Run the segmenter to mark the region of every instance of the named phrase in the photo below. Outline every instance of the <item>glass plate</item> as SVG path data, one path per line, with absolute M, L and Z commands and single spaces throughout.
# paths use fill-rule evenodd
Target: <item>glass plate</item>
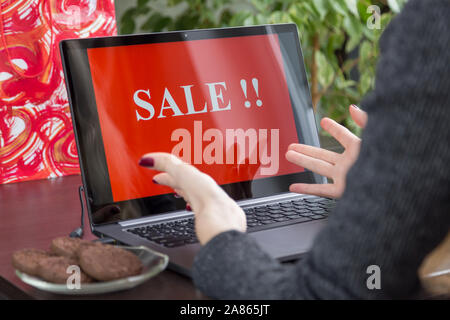
M 16 275 L 25 283 L 38 289 L 58 294 L 75 295 L 94 294 L 98 294 L 124 290 L 133 288 L 141 284 L 165 269 L 168 263 L 168 256 L 150 249 L 144 246 L 133 247 L 121 246 L 116 246 L 129 251 L 137 255 L 143 264 L 143 270 L 140 275 L 104 282 L 81 284 L 79 289 L 69 289 L 66 284 L 58 284 L 47 282 L 41 279 L 24 273 L 18 270 L 15 270 Z

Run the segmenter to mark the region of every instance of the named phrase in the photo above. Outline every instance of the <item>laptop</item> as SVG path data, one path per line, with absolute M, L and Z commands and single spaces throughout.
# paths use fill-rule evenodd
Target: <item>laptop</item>
M 154 184 L 151 178 L 158 172 L 138 166 L 141 155 L 150 152 L 171 152 L 211 176 L 243 209 L 247 216 L 248 232 L 268 254 L 281 261 L 295 260 L 309 250 L 317 233 L 323 228 L 334 202 L 330 199 L 290 193 L 289 185 L 296 182 L 325 183 L 325 178 L 288 162 L 284 156 L 290 143 L 298 143 L 319 146 L 318 135 L 296 24 L 279 24 L 258 26 L 184 31 L 67 40 L 61 41 L 60 47 L 88 211 L 92 232 L 100 237 L 109 237 L 128 245 L 142 245 L 169 255 L 169 268 L 189 276 L 194 257 L 201 247 L 195 235 L 193 213 L 186 210 L 186 203 L 168 187 Z

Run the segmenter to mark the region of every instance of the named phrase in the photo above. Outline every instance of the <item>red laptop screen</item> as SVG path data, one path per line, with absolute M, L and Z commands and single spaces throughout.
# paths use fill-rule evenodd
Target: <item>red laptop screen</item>
M 169 188 L 153 184 L 152 177 L 157 172 L 137 166 L 142 154 L 158 151 L 173 153 L 214 178 L 219 185 L 294 173 L 303 170 L 287 162 L 284 156 L 289 144 L 298 142 L 298 138 L 277 34 L 263 35 L 97 48 L 88 49 L 88 56 L 113 198 L 118 201 L 147 197 L 172 192 Z

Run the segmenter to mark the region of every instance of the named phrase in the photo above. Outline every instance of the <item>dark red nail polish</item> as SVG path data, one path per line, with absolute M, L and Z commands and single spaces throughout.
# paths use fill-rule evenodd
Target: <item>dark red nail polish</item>
M 192 210 L 189 204 L 186 205 L 186 210 L 188 211 L 192 211 Z
M 153 167 L 154 165 L 154 159 L 152 158 L 141 158 L 139 161 L 139 165 L 145 167 Z
M 154 179 L 152 179 L 152 182 L 155 184 L 160 184 Z

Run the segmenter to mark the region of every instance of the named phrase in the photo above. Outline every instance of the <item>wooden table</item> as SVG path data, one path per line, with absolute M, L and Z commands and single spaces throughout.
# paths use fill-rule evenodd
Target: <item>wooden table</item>
M 30 248 L 47 249 L 52 239 L 59 236 L 66 236 L 74 229 L 80 225 L 80 206 L 78 194 L 78 187 L 81 183 L 81 177 L 77 175 L 46 180 L 0 185 L 0 276 L 5 279 L 0 279 L 0 290 L 4 296 L 12 298 L 57 299 L 65 299 L 73 297 L 47 293 L 33 288 L 23 283 L 15 274 L 11 265 L 11 255 L 16 250 L 29 247 Z M 196 290 L 191 280 L 169 270 L 165 271 L 141 285 L 133 289 L 121 292 L 91 296 L 82 296 L 91 299 L 205 299 L 206 297 Z M 85 239 L 92 239 L 96 238 L 90 231 L 86 216 L 85 227 Z

